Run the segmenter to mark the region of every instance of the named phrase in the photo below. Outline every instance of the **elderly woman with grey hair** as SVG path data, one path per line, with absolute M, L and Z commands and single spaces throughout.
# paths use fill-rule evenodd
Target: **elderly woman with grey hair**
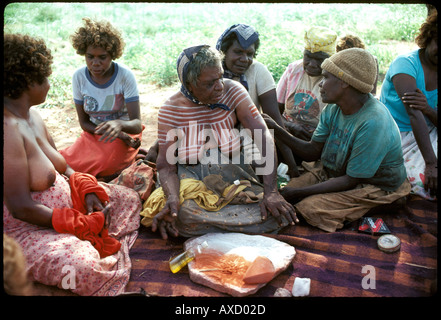
M 145 226 L 152 226 L 153 231 L 158 230 L 165 240 L 169 235 L 190 237 L 207 233 L 224 231 L 258 233 L 273 232 L 288 224 L 298 222 L 292 206 L 277 192 L 274 143 L 262 117 L 243 86 L 238 82 L 223 78 L 222 54 L 207 45 L 186 48 L 180 55 L 177 62 L 177 71 L 182 85 L 180 91 L 171 96 L 161 107 L 158 116 L 158 128 L 159 150 L 157 162 L 158 175 L 161 187 L 154 192 L 143 207 L 148 211 L 142 222 Z M 241 133 L 235 128 L 238 122 L 260 141 L 263 164 L 255 172 L 241 145 Z M 263 183 L 259 182 L 256 173 L 262 174 Z

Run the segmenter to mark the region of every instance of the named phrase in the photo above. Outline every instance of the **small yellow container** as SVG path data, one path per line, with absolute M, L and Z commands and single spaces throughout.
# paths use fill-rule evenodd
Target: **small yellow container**
M 195 258 L 196 254 L 200 254 L 201 253 L 203 248 L 208 248 L 208 244 L 205 240 L 202 244 L 198 245 L 197 246 L 195 251 L 193 247 L 176 256 L 171 259 L 170 258 L 169 265 L 170 269 L 173 273 L 177 273 L 179 271 L 191 261 Z

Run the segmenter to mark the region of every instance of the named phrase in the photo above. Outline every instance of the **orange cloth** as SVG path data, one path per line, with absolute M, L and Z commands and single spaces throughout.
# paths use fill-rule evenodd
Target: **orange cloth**
M 52 222 L 54 228 L 57 232 L 73 234 L 80 239 L 90 241 L 91 243 L 99 253 L 101 258 L 111 255 L 119 251 L 121 245 L 119 241 L 109 236 L 107 229 L 103 228 L 105 219 L 103 212 L 94 212 L 89 215 L 86 215 L 73 208 L 64 208 L 62 209 L 56 208 L 53 209 Z
M 139 149 L 135 149 L 129 146 L 120 139 L 116 139 L 112 142 L 97 141 L 103 136 L 93 134 L 83 131 L 78 139 L 70 146 L 60 151 L 68 164 L 76 171 L 89 173 L 97 177 L 104 177 L 119 173 L 134 162 Z M 141 139 L 142 133 L 138 134 L 129 134 L 133 139 L 137 138 Z
M 90 174 L 78 172 L 74 172 L 69 178 L 69 183 L 71 190 L 71 196 L 73 204 L 73 207 L 83 213 L 87 213 L 87 209 L 85 199 L 86 194 L 91 193 L 95 193 L 99 199 L 103 202 L 109 201 L 109 197 L 105 191 L 98 183 L 96 178 Z
M 87 211 L 85 200 L 85 196 L 89 193 L 95 193 L 102 203 L 110 200 L 106 192 L 98 183 L 96 178 L 89 174 L 79 172 L 75 172 L 69 178 L 69 183 L 71 190 L 71 196 L 73 204 L 73 208 L 53 209 L 52 222 L 54 229 L 60 233 L 67 233 L 75 235 L 80 239 L 90 241 L 100 254 L 101 258 L 114 254 L 120 249 L 121 245 L 119 241 L 113 238 L 108 235 L 108 230 L 104 228 L 105 218 L 104 214 L 99 211 L 86 215 Z

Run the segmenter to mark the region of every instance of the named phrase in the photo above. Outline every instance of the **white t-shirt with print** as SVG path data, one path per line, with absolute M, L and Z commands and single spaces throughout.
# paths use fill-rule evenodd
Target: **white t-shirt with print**
M 83 105 L 84 110 L 89 116 L 91 122 L 97 125 L 103 122 L 117 119 L 126 120 L 130 120 L 126 106 L 127 102 L 139 101 L 139 94 L 135 77 L 131 70 L 124 65 L 114 62 L 114 73 L 111 78 L 107 83 L 101 85 L 93 81 L 86 66 L 80 68 L 74 73 L 72 81 L 74 104 Z

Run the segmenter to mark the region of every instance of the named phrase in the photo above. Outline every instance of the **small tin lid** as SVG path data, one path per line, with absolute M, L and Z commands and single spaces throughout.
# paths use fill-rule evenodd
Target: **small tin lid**
M 390 234 L 386 234 L 378 238 L 377 243 L 379 249 L 385 252 L 390 252 L 388 253 L 399 251 L 401 242 L 399 238 L 395 236 Z

